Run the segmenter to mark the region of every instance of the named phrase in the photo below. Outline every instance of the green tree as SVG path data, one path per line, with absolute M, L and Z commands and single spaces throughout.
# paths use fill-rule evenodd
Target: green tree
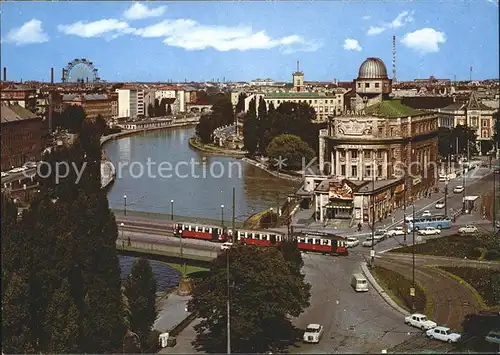
M 439 155 L 442 157 L 447 157 L 449 156 L 447 155 L 454 154 L 453 148 L 453 144 L 451 136 L 451 129 L 450 129 L 446 127 L 439 127 L 438 132 L 438 147 Z
M 223 126 L 233 124 L 235 120 L 235 114 L 230 99 L 222 95 L 212 106 L 212 112 L 210 113 L 211 119 L 214 123 L 214 129 Z
M 315 156 L 315 152 L 303 141 L 299 137 L 294 135 L 285 134 L 276 137 L 271 141 L 267 148 L 267 154 L 269 158 L 276 160 L 280 160 L 284 162 L 284 165 L 279 168 L 287 170 L 298 170 L 302 168 L 304 159 L 305 165 Z
M 172 110 L 170 102 L 167 106 L 166 112 L 166 116 L 171 116 L 172 114 Z
M 266 118 L 267 114 L 267 105 L 264 99 L 265 98 L 261 96 L 259 99 L 258 112 L 258 116 L 259 120 L 262 120 Z
M 493 140 L 496 146 L 494 146 L 498 149 L 500 146 L 500 111 L 496 111 L 493 115 L 494 125 L 494 129 Z
M 160 115 L 161 110 L 160 107 L 160 103 L 159 99 L 155 99 L 154 106 L 154 113 L 153 117 L 159 117 Z
M 48 306 L 47 315 L 44 322 L 47 334 L 49 334 L 48 352 L 53 353 L 74 353 L 79 350 L 80 324 L 80 314 L 72 298 L 70 283 L 65 279 L 62 283 L 61 287 L 55 291 Z
M 453 152 L 458 152 L 458 154 L 467 155 L 467 144 L 469 144 L 469 150 L 471 155 L 475 154 L 476 152 L 475 144 L 477 136 L 476 135 L 475 130 L 465 125 L 458 125 L 451 129 L 450 139 L 451 141 Z M 458 143 L 458 149 L 456 148 Z
M 127 298 L 130 310 L 130 326 L 131 330 L 139 335 L 142 344 L 146 343 L 157 316 L 156 301 L 156 295 L 157 287 L 155 278 L 150 264 L 148 260 L 142 258 L 135 261 L 132 267 L 131 272 L 124 283 L 125 290 L 124 293 Z
M 309 296 L 308 287 L 289 271 L 290 269 L 281 252 L 276 248 L 263 248 L 252 246 L 238 246 L 228 251 L 230 260 L 229 273 L 231 310 L 230 316 L 231 330 L 231 347 L 233 352 L 262 353 L 279 348 L 283 339 L 295 340 L 294 329 L 289 317 L 298 317 L 309 304 Z M 208 352 L 225 352 L 227 330 L 226 313 L 227 290 L 226 275 L 226 254 L 221 254 L 213 263 L 210 275 L 202 282 L 195 285 L 192 298 L 187 307 L 192 311 L 198 311 L 202 320 L 195 328 L 197 335 L 193 345 Z
M 210 116 L 206 115 L 202 115 L 196 127 L 196 134 L 204 144 L 207 144 L 212 142 L 212 134 L 214 130 Z
M 236 106 L 235 111 L 236 114 L 244 111 L 245 105 L 245 100 L 247 96 L 248 95 L 244 92 L 241 92 L 238 97 L 238 101 Z
M 253 156 L 257 150 L 258 144 L 258 136 L 259 130 L 258 121 L 256 117 L 246 117 L 243 124 L 243 140 L 244 146 L 251 156 Z
M 31 344 L 32 338 L 30 331 L 29 322 L 31 316 L 29 310 L 28 304 L 29 288 L 27 280 L 15 272 L 9 280 L 3 278 L 2 283 L 3 288 L 2 297 L 2 352 L 9 354 L 33 353 L 34 350 Z
M 147 116 L 150 117 L 155 117 L 155 108 L 153 104 L 149 103 L 147 107 Z
M 104 118 L 99 114 L 96 118 L 95 122 L 100 134 L 100 135 L 104 135 L 106 132 L 108 127 L 106 122 Z
M 249 103 L 249 108 L 246 114 L 246 119 L 251 118 L 256 118 L 257 116 L 256 105 L 256 101 L 255 97 L 251 99 Z
M 74 133 L 79 133 L 82 125 L 85 120 L 85 113 L 84 109 L 80 106 L 73 105 L 69 105 L 62 111 L 61 123 L 64 128 L 68 129 L 69 132 Z
M 162 98 L 160 102 L 158 115 L 159 117 L 163 117 L 166 116 L 166 107 L 168 103 L 168 100 L 166 98 Z

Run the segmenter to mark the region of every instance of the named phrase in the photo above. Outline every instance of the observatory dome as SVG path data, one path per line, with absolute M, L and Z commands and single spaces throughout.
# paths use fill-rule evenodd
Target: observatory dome
M 384 63 L 381 59 L 372 57 L 366 59 L 360 66 L 358 75 L 358 79 L 388 79 L 387 71 Z

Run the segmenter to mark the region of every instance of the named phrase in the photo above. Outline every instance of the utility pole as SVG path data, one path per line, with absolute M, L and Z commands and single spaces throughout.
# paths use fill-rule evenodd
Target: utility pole
M 496 231 L 496 185 L 496 174 L 497 173 L 493 172 L 493 209 L 492 213 L 493 229 L 494 235 Z
M 406 215 L 407 203 L 406 205 L 407 199 L 407 167 L 405 166 L 404 185 L 404 219 L 403 217 L 404 242 L 406 245 L 407 237 L 407 220 Z
M 234 242 L 234 239 L 237 234 L 236 235 L 235 226 L 235 187 L 233 187 L 232 194 L 233 198 L 232 199 L 232 229 L 231 242 Z
M 277 194 L 277 211 L 276 209 L 277 216 L 277 220 L 276 227 L 279 227 L 280 209 L 281 211 L 279 202 L 280 196 L 279 191 Z
M 412 236 L 413 241 L 412 254 L 412 285 L 413 289 L 412 294 L 412 311 L 415 312 L 415 225 L 414 227 L 415 219 L 415 207 L 413 202 L 413 217 L 412 232 L 413 238 Z
M 229 265 L 230 267 L 229 259 L 230 249 L 226 250 L 226 258 L 227 266 L 226 264 L 227 272 L 226 270 L 227 288 L 227 354 L 231 354 L 230 335 L 230 280 Z
M 448 179 L 446 176 L 445 185 L 445 196 L 444 200 L 445 208 L 445 217 L 447 217 L 447 210 L 448 212 L 447 206 L 447 202 L 448 186 Z
M 375 167 L 376 169 L 375 161 L 375 157 L 373 162 L 372 181 L 372 229 L 370 257 L 371 257 L 371 267 L 375 266 L 374 265 L 374 259 L 375 253 L 374 249 L 374 245 L 375 225 L 374 227 L 375 219 Z

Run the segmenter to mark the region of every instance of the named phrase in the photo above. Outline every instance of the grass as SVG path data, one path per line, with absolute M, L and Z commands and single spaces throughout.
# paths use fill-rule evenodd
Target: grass
M 500 271 L 496 270 L 478 268 L 464 267 L 450 267 L 440 266 L 439 268 L 447 272 L 457 276 L 464 282 L 468 284 L 478 293 L 484 304 L 488 307 L 500 308 Z
M 423 112 L 404 105 L 401 102 L 401 100 L 391 99 L 393 100 L 385 100 L 379 103 L 370 106 L 366 108 L 366 113 L 371 114 L 379 115 L 379 116 L 392 118 L 412 116 L 423 114 Z
M 499 246 L 494 236 L 488 235 L 461 235 L 456 234 L 448 236 L 428 240 L 424 243 L 418 244 L 414 246 L 410 245 L 391 250 L 390 252 L 407 253 L 412 253 L 414 249 L 416 254 L 473 259 L 500 260 Z
M 208 153 L 213 153 L 223 155 L 236 155 L 234 154 L 244 156 L 246 152 L 237 150 L 231 149 L 222 148 L 213 144 L 205 144 L 201 142 L 198 138 L 194 137 L 190 137 L 189 140 L 189 145 L 201 151 Z
M 170 257 L 175 258 L 180 258 L 178 253 L 169 252 L 161 250 L 151 249 L 143 249 L 125 245 L 125 247 L 118 243 L 116 245 L 118 251 L 133 252 L 141 254 L 150 254 L 154 255 Z M 196 255 L 186 255 L 186 258 L 206 262 L 211 262 L 214 258 Z
M 412 296 L 410 296 L 410 289 L 412 286 L 412 282 L 397 272 L 376 265 L 371 270 L 372 274 L 391 299 L 404 309 L 411 311 L 412 309 Z M 427 298 L 423 289 L 418 283 L 415 288 L 415 307 L 416 311 L 424 313 L 429 313 L 427 309 Z
M 197 273 L 203 271 L 207 271 L 210 269 L 206 268 L 197 266 L 190 265 L 186 265 L 186 268 L 182 265 L 174 263 L 167 263 L 169 262 L 165 263 L 170 267 L 178 271 L 182 274 L 185 275 L 189 275 L 195 273 Z

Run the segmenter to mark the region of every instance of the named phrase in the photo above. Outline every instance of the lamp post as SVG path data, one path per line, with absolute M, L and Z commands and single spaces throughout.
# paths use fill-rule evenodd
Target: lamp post
M 412 295 L 412 311 L 415 312 L 415 228 L 414 224 L 415 218 L 415 207 L 413 202 L 413 208 L 412 215 L 413 219 L 412 232 L 413 245 L 412 250 L 412 283 L 413 291 L 411 297 Z
M 124 200 L 124 214 L 126 217 L 127 213 L 127 196 L 125 195 L 123 196 Z
M 375 163 L 375 159 L 373 162 L 372 177 L 372 223 L 371 248 L 370 252 L 371 262 L 371 267 L 375 266 L 374 265 L 374 258 L 375 254 L 374 247 L 374 241 L 375 229 L 374 225 L 375 221 L 375 170 L 376 167 Z
M 223 230 L 224 228 L 224 206 L 225 205 L 221 204 L 221 224 Z
M 227 354 L 231 354 L 230 335 L 230 283 L 229 264 L 230 266 L 229 259 L 230 250 L 229 248 L 226 252 L 226 270 L 227 292 L 227 343 Z M 223 205 L 220 206 L 223 207 Z
M 122 223 L 120 224 L 121 228 L 121 238 L 123 241 L 124 231 L 124 223 Z
M 171 219 L 173 222 L 174 217 L 173 219 L 174 214 L 173 216 L 174 208 L 174 201 L 173 199 L 169 202 L 171 202 Z
M 407 177 L 406 166 L 405 168 L 404 187 L 404 215 L 403 222 L 404 240 L 404 244 L 406 244 L 407 236 L 407 220 L 406 215 L 407 203 L 406 205 L 407 197 Z
M 447 217 L 447 202 L 448 186 L 448 179 L 446 176 L 445 187 L 445 191 L 444 189 L 445 197 L 444 195 L 445 213 L 445 217 Z

